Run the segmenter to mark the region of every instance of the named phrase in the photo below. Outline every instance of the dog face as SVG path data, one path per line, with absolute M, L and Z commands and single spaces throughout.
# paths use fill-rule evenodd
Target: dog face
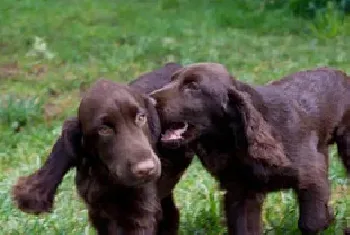
M 96 158 L 108 171 L 109 175 L 119 183 L 130 186 L 137 185 L 149 181 L 157 179 L 160 175 L 161 169 L 159 160 L 152 147 L 154 141 L 149 125 L 158 120 L 152 103 L 151 98 L 145 97 L 134 91 L 129 87 L 117 84 L 107 80 L 100 80 L 95 83 L 82 100 L 79 108 L 78 115 L 82 136 L 82 150 L 87 153 L 89 157 Z
M 181 145 L 189 143 L 197 139 L 203 134 L 211 132 L 216 124 L 217 118 L 222 116 L 223 112 L 222 108 L 227 104 L 227 89 L 232 84 L 232 80 L 228 72 L 222 65 L 209 63 L 202 63 L 189 66 L 180 70 L 173 74 L 172 82 L 167 85 L 163 88 L 151 93 L 151 96 L 157 100 L 157 108 L 162 121 L 162 125 L 166 131 L 163 134 L 161 140 L 164 144 L 173 145 Z
M 188 66 L 174 73 L 172 80 L 169 84 L 162 88 L 151 93 L 151 96 L 157 100 L 156 106 L 161 120 L 164 132 L 161 139 L 163 144 L 171 146 L 179 146 L 200 140 L 201 136 L 213 133 L 223 136 L 222 131 L 232 133 L 226 138 L 231 138 L 233 142 L 233 136 L 240 140 L 240 148 L 246 150 L 246 155 L 243 161 L 253 161 L 276 166 L 284 166 L 289 164 L 289 161 L 284 154 L 283 147 L 280 141 L 276 140 L 271 127 L 264 118 L 265 107 L 261 97 L 253 88 L 237 81 L 232 78 L 225 67 L 221 64 L 209 63 L 200 63 Z

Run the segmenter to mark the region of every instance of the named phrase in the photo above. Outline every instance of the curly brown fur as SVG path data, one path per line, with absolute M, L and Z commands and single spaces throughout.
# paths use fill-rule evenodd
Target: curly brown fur
M 156 146 L 160 130 L 158 117 L 151 101 L 145 102 L 145 108 L 150 116 L 147 123 L 151 146 L 158 152 L 162 165 L 162 174 L 157 187 L 152 182 L 133 187 L 111 182 L 115 180 L 110 174 L 105 174 L 108 165 L 100 161 L 96 149 L 92 148 L 96 142 L 91 135 L 83 136 L 83 132 L 89 128 L 82 128 L 81 121 L 87 122 L 98 114 L 94 113 L 103 106 L 107 98 L 103 98 L 93 106 L 86 109 L 87 113 L 80 115 L 79 120 L 75 118 L 77 126 L 72 126 L 70 133 L 80 133 L 77 135 L 70 135 L 72 141 L 63 143 L 63 135 L 57 140 L 47 161 L 37 172 L 27 178 L 26 182 L 33 190 L 20 193 L 16 188 L 24 187 L 21 183 L 15 185 L 13 191 L 14 199 L 23 211 L 37 213 L 48 211 L 52 208 L 53 199 L 58 185 L 70 167 L 77 167 L 76 183 L 80 194 L 88 206 L 90 220 L 101 234 L 112 234 L 116 231 L 128 234 L 150 234 L 155 228 L 155 220 L 160 218 L 164 215 L 158 229 L 158 234 L 177 234 L 179 215 L 173 200 L 172 191 L 179 179 L 190 163 L 194 154 L 186 148 L 180 148 L 176 150 L 164 148 L 163 146 Z M 130 85 L 132 96 L 141 96 L 139 92 L 159 88 L 171 80 L 170 74 L 181 66 L 171 62 L 160 69 L 143 75 Z M 132 149 L 126 150 L 125 146 L 130 145 L 137 148 L 130 140 L 127 144 L 115 144 L 116 151 L 132 154 Z M 103 90 L 90 95 L 93 99 L 87 103 L 94 103 L 101 94 L 116 93 L 111 90 Z M 26 198 L 34 198 L 34 195 L 39 195 L 41 190 L 48 192 L 49 200 L 45 198 L 31 199 L 30 203 L 26 203 Z M 55 178 L 48 180 L 49 172 L 53 170 Z M 57 164 L 66 164 L 67 168 L 57 168 Z M 36 180 L 41 185 L 42 190 L 34 186 Z M 160 201 L 163 210 L 159 210 L 159 198 L 165 198 Z M 117 226 L 116 221 L 124 227 Z M 117 94 L 119 88 L 114 88 Z M 40 205 L 45 203 L 45 209 Z M 105 82 L 113 86 L 112 82 Z M 135 181 L 127 180 L 123 183 Z M 112 214 L 112 221 L 108 213 Z M 39 172 L 47 172 L 43 175 Z M 53 182 L 59 182 L 55 186 Z M 144 228 L 142 229 L 131 229 L 133 228 Z
M 38 171 L 28 176 L 19 177 L 18 182 L 13 186 L 12 190 L 13 200 L 17 203 L 17 207 L 23 211 L 30 213 L 38 214 L 44 212 L 50 212 L 53 207 L 55 193 L 64 176 L 72 166 L 76 164 L 76 155 L 70 144 L 76 145 L 75 139 L 80 136 L 80 132 L 75 130 L 78 128 L 76 118 L 70 118 L 64 122 L 61 135 L 58 140 L 54 145 L 53 150 L 44 164 Z
M 252 86 L 233 79 L 223 65 L 211 63 L 192 64 L 176 72 L 171 83 L 151 94 L 157 101 L 157 107 L 162 123 L 162 142 L 164 146 L 193 146 L 202 163 L 211 174 L 219 180 L 221 187 L 227 191 L 224 204 L 229 234 L 262 234 L 261 210 L 265 195 L 269 192 L 289 188 L 294 189 L 298 196 L 300 212 L 299 227 L 303 234 L 316 234 L 328 227 L 334 217 L 332 208 L 328 207 L 329 195 L 328 168 L 328 145 L 335 142 L 338 146 L 339 153 L 348 172 L 350 171 L 350 79 L 342 72 L 334 69 L 326 68 L 299 72 L 265 86 Z

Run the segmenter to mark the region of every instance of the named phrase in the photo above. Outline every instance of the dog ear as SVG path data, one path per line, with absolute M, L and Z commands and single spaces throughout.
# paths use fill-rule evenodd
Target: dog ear
M 247 147 L 248 157 L 249 159 L 267 166 L 284 167 L 290 164 L 290 160 L 285 155 L 282 143 L 273 136 L 272 127 L 264 119 L 263 115 L 256 109 L 250 96 L 248 93 L 237 90 L 233 85 L 228 91 L 228 99 L 226 107 L 224 107 L 227 111 L 236 116 L 233 120 L 239 119 L 243 128 L 245 134 Z
M 54 198 L 56 191 L 64 176 L 69 170 L 69 169 L 77 165 L 77 159 L 81 142 L 81 132 L 79 122 L 77 118 L 66 119 L 63 125 L 61 135 L 55 143 L 50 154 L 42 167 L 32 174 L 28 176 L 23 176 L 19 178 L 17 183 L 12 188 L 12 198 L 20 210 L 29 213 L 37 214 L 51 211 L 53 207 Z
M 147 122 L 151 135 L 152 145 L 155 146 L 156 146 L 157 143 L 160 135 L 161 135 L 161 126 L 160 121 L 156 108 L 155 109 L 156 104 L 156 100 L 153 98 L 148 96 L 144 96 L 145 103 L 148 114 L 148 120 L 147 118 L 148 124 Z

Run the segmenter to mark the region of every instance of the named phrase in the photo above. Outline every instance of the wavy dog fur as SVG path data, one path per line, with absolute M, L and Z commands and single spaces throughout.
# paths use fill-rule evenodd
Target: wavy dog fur
M 173 199 L 173 189 L 192 160 L 193 152 L 184 147 L 176 149 L 169 149 L 157 144 L 160 130 L 156 113 L 154 113 L 148 119 L 148 126 L 151 136 L 151 143 L 161 161 L 162 169 L 161 177 L 157 182 L 156 188 L 150 183 L 146 186 L 133 190 L 124 188 L 121 194 L 119 187 L 118 195 L 114 198 L 117 192 L 108 187 L 108 193 L 99 179 L 101 174 L 97 167 L 91 168 L 91 158 L 85 157 L 89 154 L 82 154 L 81 142 L 82 142 L 81 123 L 77 118 L 67 119 L 64 123 L 61 135 L 55 143 L 49 156 L 43 166 L 30 176 L 20 177 L 17 183 L 12 189 L 13 199 L 22 211 L 37 214 L 52 211 L 55 193 L 65 174 L 73 167 L 77 167 L 77 177 L 76 181 L 78 189 L 82 197 L 88 205 L 90 220 L 100 234 L 111 234 L 123 232 L 127 234 L 142 234 L 141 231 L 137 231 L 133 228 L 149 226 L 149 223 L 154 224 L 153 219 L 158 219 L 158 234 L 177 234 L 179 219 L 179 213 Z M 130 83 L 130 87 L 139 93 L 146 93 L 155 89 L 160 88 L 170 81 L 171 75 L 182 66 L 174 63 L 169 63 L 160 69 L 147 73 Z M 120 204 L 127 206 L 123 209 L 118 207 L 119 214 L 123 215 L 118 222 L 124 226 L 122 231 L 114 225 L 106 226 L 106 224 L 112 224 L 101 214 L 112 214 L 104 209 Z M 161 212 L 157 205 L 159 199 L 161 199 Z M 154 234 L 149 229 L 145 234 Z M 120 221 L 124 218 L 129 218 L 129 221 Z M 92 177 L 91 169 L 96 176 Z M 151 108 L 152 104 L 148 104 Z
M 328 146 L 333 143 L 337 144 L 339 154 L 349 174 L 350 171 L 350 79 L 344 72 L 329 68 L 322 68 L 298 72 L 264 86 L 252 86 L 234 79 L 223 65 L 212 63 L 191 64 L 173 74 L 173 81 L 150 95 L 157 100 L 157 107 L 162 123 L 163 136 L 162 141 L 164 145 L 179 146 L 192 145 L 206 169 L 219 180 L 221 187 L 227 191 L 224 203 L 229 234 L 262 234 L 261 211 L 265 195 L 269 192 L 289 188 L 294 189 L 298 197 L 300 211 L 299 228 L 303 234 L 315 234 L 327 228 L 334 218 L 333 211 L 329 206 L 328 157 Z

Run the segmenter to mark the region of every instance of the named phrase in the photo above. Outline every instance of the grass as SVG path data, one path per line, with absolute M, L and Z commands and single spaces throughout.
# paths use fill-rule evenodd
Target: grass
M 73 186 L 74 172 L 68 174 L 59 189 L 53 213 L 37 217 L 20 212 L 12 204 L 9 193 L 10 188 L 18 176 L 31 173 L 42 164 L 59 133 L 64 118 L 75 114 L 81 91 L 99 77 L 103 76 L 121 82 L 129 81 L 142 73 L 158 67 L 167 61 L 177 61 L 185 64 L 202 61 L 213 61 L 225 64 L 238 79 L 252 83 L 261 84 L 299 70 L 321 66 L 332 66 L 350 72 L 350 18 L 340 16 L 329 9 L 312 20 L 297 17 L 285 8 L 267 9 L 258 1 L 204 1 L 169 0 L 151 1 L 66 0 L 56 1 L 51 0 L 21 1 L 3 0 L 0 4 L 0 196 L 1 234 L 95 234 L 87 221 L 87 213 L 85 207 L 79 199 Z M 225 229 L 221 224 L 222 219 L 220 199 L 221 195 L 215 182 L 202 168 L 199 162 L 195 161 L 175 190 L 177 203 L 181 209 L 181 234 L 225 234 Z M 270 194 L 264 206 L 265 234 L 298 234 L 297 227 L 298 211 L 293 193 L 288 191 Z M 337 153 L 332 148 L 329 177 L 332 183 L 332 194 L 331 203 L 336 209 L 336 222 L 324 234 L 340 234 L 344 226 L 350 227 L 350 193 L 343 168 L 337 158 Z

